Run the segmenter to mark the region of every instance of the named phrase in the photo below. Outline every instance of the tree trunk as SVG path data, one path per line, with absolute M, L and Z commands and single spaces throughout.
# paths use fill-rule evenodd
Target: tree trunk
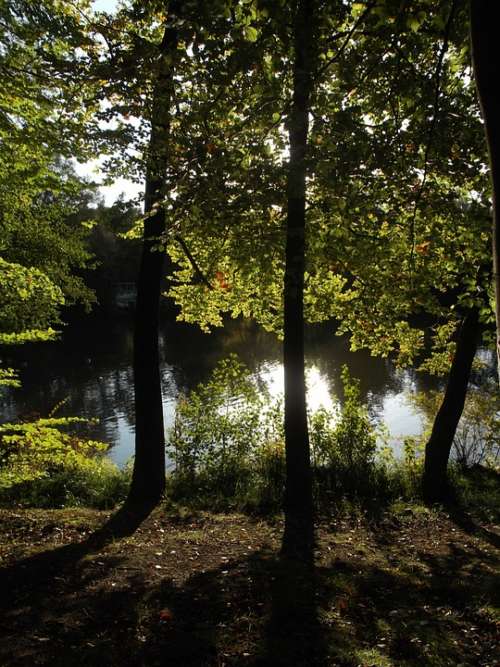
M 463 411 L 472 364 L 477 348 L 480 330 L 479 313 L 477 308 L 472 308 L 464 319 L 459 332 L 456 350 L 450 371 L 443 401 L 435 418 L 431 435 L 426 445 L 424 472 L 422 483 L 423 492 L 425 500 L 430 503 L 445 501 L 449 495 L 449 491 L 447 475 L 447 466 L 453 441 L 458 424 Z
M 497 44 L 498 35 L 497 30 L 498 3 L 494 0 L 471 0 L 470 11 L 470 16 L 472 56 L 474 73 L 479 100 L 485 125 L 485 129 L 490 161 L 493 196 L 493 232 L 492 237 L 493 253 L 493 276 L 496 305 L 495 309 L 497 334 L 497 358 L 499 381 L 500 383 L 500 212 L 498 208 L 500 204 L 500 97 L 498 90 L 500 79 L 500 50 Z
M 159 305 L 165 261 L 165 252 L 157 247 L 166 229 L 166 217 L 162 201 L 165 195 L 170 127 L 170 112 L 174 83 L 175 58 L 178 42 L 177 30 L 171 25 L 171 16 L 177 16 L 178 1 L 169 4 L 169 18 L 159 49 L 158 73 L 153 96 L 150 141 L 145 190 L 145 215 L 142 253 L 137 284 L 137 298 L 135 318 L 133 367 L 134 371 L 135 406 L 135 456 L 132 482 L 128 502 L 134 504 L 157 502 L 165 490 L 165 442 L 158 342 L 159 316 Z
M 299 0 L 295 19 L 294 36 L 294 59 L 293 97 L 289 123 L 290 157 L 287 185 L 288 189 L 287 232 L 285 258 L 284 304 L 284 419 L 286 458 L 285 531 L 283 541 L 283 552 L 305 552 L 312 546 L 313 528 L 313 511 L 310 457 L 307 419 L 304 356 L 304 327 L 303 300 L 305 257 L 306 160 L 306 154 L 309 120 L 309 107 L 311 87 L 313 0 Z

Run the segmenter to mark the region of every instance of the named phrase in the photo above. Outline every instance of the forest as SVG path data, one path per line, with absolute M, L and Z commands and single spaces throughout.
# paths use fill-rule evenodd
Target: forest
M 348 667 L 495 666 L 499 640 L 500 360 L 500 69 L 493 0 L 0 0 L 0 645 L 1 665 L 338 665 Z M 373 383 L 383 385 L 382 372 L 400 379 L 419 418 L 418 429 L 398 436 L 373 408 L 373 392 L 352 368 L 362 352 L 374 360 Z M 110 384 L 95 351 L 109 365 L 115 430 L 132 443 L 124 461 L 119 440 L 97 426 Z M 276 352 L 280 391 L 272 391 L 258 372 L 262 340 Z M 307 360 L 318 339 L 334 360 L 320 372 Z M 323 402 L 313 400 L 313 373 L 328 379 Z M 88 400 L 79 414 L 72 394 L 85 391 Z M 76 365 L 95 384 L 76 385 Z

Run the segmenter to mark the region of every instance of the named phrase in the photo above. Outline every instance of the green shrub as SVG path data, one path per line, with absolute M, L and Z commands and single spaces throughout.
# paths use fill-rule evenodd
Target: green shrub
M 450 475 L 450 480 L 458 505 L 481 520 L 497 524 L 500 519 L 500 474 L 498 470 L 488 466 L 476 465 L 465 469 L 461 465 L 451 466 Z
M 26 423 L 5 424 L 0 427 L 0 504 L 5 505 L 52 507 L 82 505 L 99 508 L 112 507 L 126 496 L 130 476 L 128 471 L 121 471 L 103 455 L 107 448 L 104 443 L 80 438 L 62 429 L 84 420 L 77 418 L 48 418 Z
M 475 386 L 469 387 L 462 415 L 453 442 L 451 458 L 465 468 L 470 468 L 481 464 L 495 469 L 500 458 L 500 396 L 496 382 L 484 382 L 481 387 Z M 421 440 L 426 441 L 430 434 L 435 416 L 440 406 L 442 399 L 442 393 L 434 391 L 411 394 L 411 398 L 419 412 L 424 415 L 425 425 Z
M 284 476 L 282 411 L 280 403 L 272 403 L 266 390 L 259 388 L 247 367 L 234 355 L 218 363 L 209 380 L 178 401 L 174 424 L 168 435 L 167 450 L 175 468 L 169 480 L 169 490 L 174 499 L 189 498 L 190 502 L 208 503 L 212 506 L 236 505 L 269 506 L 274 504 L 277 496 L 281 499 Z
M 378 450 L 371 474 L 370 487 L 371 494 L 378 505 L 378 512 L 395 502 L 400 501 L 404 502 L 421 502 L 421 478 L 424 460 L 422 456 L 424 441 L 416 437 L 406 437 L 403 444 L 403 458 L 396 458 L 392 449 L 388 445 Z
M 174 425 L 168 436 L 168 453 L 175 466 L 167 486 L 172 502 L 186 503 L 192 507 L 215 509 L 235 508 L 271 512 L 281 509 L 285 478 L 285 456 L 282 403 L 271 399 L 267 392 L 260 389 L 249 370 L 234 355 L 218 364 L 210 380 L 179 400 Z M 396 500 L 419 501 L 423 460 L 423 448 L 426 436 L 405 439 L 403 459 L 396 459 L 388 446 L 377 451 L 377 443 L 384 431 L 372 422 L 361 400 L 359 381 L 351 378 L 345 366 L 341 372 L 345 398 L 342 410 L 339 405 L 334 411 L 319 410 L 308 416 L 316 507 L 328 512 L 348 509 L 349 513 L 363 511 L 377 514 Z M 456 486 L 465 502 L 472 502 L 474 496 L 472 484 L 455 465 Z
M 494 386 L 488 385 L 481 388 L 469 388 L 463 414 L 453 442 L 453 456 L 462 466 L 470 468 L 482 464 L 492 468 L 498 465 L 500 457 L 500 395 L 496 381 Z
M 218 364 L 210 380 L 179 400 L 174 425 L 168 436 L 168 453 L 175 466 L 169 481 L 169 491 L 173 499 L 213 507 L 234 506 L 272 511 L 281 507 L 285 478 L 285 457 L 282 402 L 272 400 L 266 391 L 260 390 L 249 370 L 234 355 Z M 317 501 L 322 502 L 346 496 L 352 499 L 377 495 L 385 484 L 384 469 L 375 464 L 377 434 L 360 399 L 359 382 L 350 378 L 348 371 L 345 367 L 342 372 L 345 398 L 343 410 L 334 413 L 321 409 L 309 416 L 312 461 Z
M 285 482 L 285 451 L 284 440 L 276 440 L 262 443 L 256 450 L 248 486 L 242 499 L 243 508 L 265 512 L 276 512 L 281 508 Z
M 174 425 L 169 434 L 167 450 L 174 464 L 178 480 L 187 485 L 212 485 L 226 495 L 233 495 L 247 465 L 248 454 L 252 446 L 261 406 L 258 396 L 246 370 L 236 358 L 232 357 L 219 363 L 209 381 L 190 393 L 189 398 L 181 396 L 178 400 Z
M 348 368 L 344 365 L 341 375 L 345 400 L 341 410 L 334 414 L 322 409 L 310 416 L 310 436 L 313 465 L 319 488 L 319 495 L 327 494 L 331 498 L 337 499 L 344 496 L 350 498 L 372 497 L 377 494 L 385 469 L 376 465 L 377 432 L 369 417 L 366 407 L 362 404 L 358 380 L 351 378 Z

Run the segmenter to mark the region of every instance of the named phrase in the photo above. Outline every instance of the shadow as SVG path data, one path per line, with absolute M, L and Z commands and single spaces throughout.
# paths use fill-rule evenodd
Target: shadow
M 273 561 L 269 574 L 271 581 L 271 611 L 266 634 L 266 650 L 261 662 L 255 663 L 265 665 L 324 665 L 325 656 L 322 629 L 317 612 L 317 580 L 314 559 L 315 536 L 312 516 L 296 516 L 291 513 L 286 515 L 280 553 Z
M 10 666 L 47 665 L 51 667 L 135 665 L 185 667 L 232 665 L 325 665 L 317 640 L 320 628 L 310 606 L 312 590 L 299 565 L 288 563 L 284 576 L 283 565 L 272 554 L 254 553 L 248 557 L 235 560 L 220 567 L 193 574 L 180 584 L 170 577 L 157 578 L 147 569 L 136 572 L 127 569 L 127 561 L 121 557 L 107 557 L 102 561 L 85 563 L 80 570 L 58 576 L 50 593 L 38 588 L 17 599 L 6 611 L 1 622 L 0 662 Z M 117 588 L 103 583 L 111 577 Z M 292 593 L 282 585 L 293 582 Z
M 449 503 L 445 505 L 445 509 L 448 514 L 450 519 L 460 528 L 465 532 L 471 535 L 474 535 L 486 541 L 495 548 L 500 548 L 500 535 L 488 529 L 476 522 L 472 516 L 465 510 L 455 503 Z
M 271 591 L 271 614 L 267 629 L 267 650 L 262 662 L 256 664 L 269 665 L 292 665 L 303 666 L 327 664 L 324 630 L 318 618 L 317 599 L 319 594 L 316 568 L 313 563 L 312 548 L 311 557 L 305 559 L 295 558 L 282 553 L 275 563 Z
M 179 587 L 168 581 L 162 581 L 158 588 L 148 601 L 152 614 L 158 614 L 158 610 L 167 609 L 171 612 L 171 618 L 163 627 L 151 625 L 151 633 L 140 655 L 143 664 L 152 665 L 156 664 L 195 667 L 202 665 L 273 664 L 267 661 L 264 641 L 266 620 L 269 616 L 272 574 L 275 570 L 275 559 L 272 553 L 256 552 L 247 557 L 233 560 L 220 567 L 192 575 Z
M 0 619 L 0 663 L 15 667 L 45 665 L 52 667 L 90 666 L 211 667 L 286 665 L 291 667 L 335 665 L 344 667 L 398 665 L 421 667 L 462 664 L 466 667 L 495 664 L 495 620 L 487 614 L 488 605 L 498 604 L 498 594 L 493 591 L 497 559 L 492 549 L 483 548 L 465 534 L 454 535 L 448 524 L 439 533 L 431 521 L 418 531 L 404 526 L 386 529 L 382 541 L 377 533 L 349 526 L 335 534 L 322 528 L 314 560 L 279 556 L 272 545 L 249 549 L 248 545 L 257 544 L 260 523 L 240 522 L 237 532 L 230 522 L 196 520 L 180 525 L 164 520 L 154 528 L 155 520 L 131 542 L 121 545 L 51 574 L 50 581 L 22 588 L 21 594 L 11 599 Z M 118 535 L 133 533 L 129 519 L 104 535 L 104 527 L 84 542 L 88 552 Z M 160 554 L 151 527 L 170 535 Z M 7 568 L 12 576 L 23 576 L 23 569 Z M 245 533 L 246 549 L 237 537 Z
M 51 586 L 54 576 L 65 576 L 73 569 L 78 566 L 79 562 L 87 556 L 100 551 L 109 543 L 132 535 L 151 513 L 157 504 L 132 505 L 125 504 L 101 527 L 92 533 L 83 541 L 69 544 L 24 558 L 5 568 L 0 571 L 0 589 L 2 593 L 0 600 L 0 609 L 9 608 L 18 597 L 26 590 L 33 592 L 38 589 Z

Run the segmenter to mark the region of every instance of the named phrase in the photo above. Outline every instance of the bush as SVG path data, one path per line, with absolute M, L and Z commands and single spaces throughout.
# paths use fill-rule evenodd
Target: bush
M 358 380 L 351 378 L 348 368 L 344 365 L 341 375 L 345 400 L 342 409 L 332 414 L 322 408 L 310 416 L 310 437 L 314 472 L 319 485 L 318 492 L 320 496 L 326 494 L 332 499 L 338 499 L 342 497 L 353 499 L 362 497 L 367 498 L 377 495 L 385 468 L 376 465 L 377 431 L 369 417 L 366 407 L 362 404 Z
M 272 402 L 267 392 L 259 389 L 249 370 L 234 355 L 219 364 L 208 382 L 199 386 L 178 402 L 175 421 L 168 438 L 168 453 L 175 466 L 169 481 L 169 491 L 175 501 L 183 500 L 193 504 L 220 508 L 226 506 L 271 511 L 281 507 L 285 478 L 285 456 L 282 401 Z M 377 433 L 360 398 L 359 382 L 350 378 L 348 371 L 345 367 L 342 372 L 345 400 L 343 410 L 334 413 L 321 409 L 309 416 L 312 462 L 317 501 L 321 503 L 344 497 L 352 499 L 371 498 L 379 494 L 385 483 L 385 468 L 375 464 Z
M 130 476 L 128 471 L 121 471 L 103 455 L 107 448 L 104 443 L 80 438 L 62 430 L 74 423 L 86 421 L 78 418 L 49 418 L 27 423 L 5 424 L 0 427 L 0 503 L 4 505 L 16 504 L 21 506 L 56 507 L 82 505 L 98 508 L 109 508 L 125 498 Z
M 426 438 L 412 437 L 405 437 L 403 445 L 403 459 L 396 459 L 390 448 L 385 448 L 380 452 L 376 463 L 378 469 L 382 470 L 381 483 L 384 487 L 382 494 L 390 501 L 398 499 L 414 501 L 421 499 L 421 479 L 424 461 L 423 452 Z
M 453 442 L 448 470 L 449 479 L 452 492 L 451 497 L 463 508 L 483 518 L 498 516 L 498 502 L 500 494 L 498 463 L 500 452 L 500 397 L 495 383 L 486 382 L 481 386 L 469 387 L 463 412 Z M 400 461 L 393 461 L 389 467 L 388 482 L 392 488 L 392 494 L 408 500 L 418 500 L 421 495 L 421 479 L 423 470 L 425 445 L 430 436 L 434 419 L 442 400 L 442 395 L 434 390 L 410 395 L 418 410 L 424 417 L 424 430 L 421 436 L 406 438 L 404 444 L 404 459 Z
M 173 501 L 211 509 L 235 508 L 271 512 L 281 509 L 285 478 L 285 456 L 282 403 L 271 399 L 266 391 L 260 388 L 248 369 L 234 355 L 218 364 L 211 378 L 179 401 L 175 421 L 168 438 L 168 452 L 175 467 L 169 479 L 169 495 Z M 397 460 L 388 446 L 377 452 L 377 442 L 384 430 L 373 424 L 361 399 L 359 381 L 352 379 L 344 366 L 342 376 L 345 400 L 341 410 L 339 405 L 334 411 L 319 410 L 309 416 L 309 425 L 312 465 L 316 506 L 325 511 L 344 509 L 379 513 L 395 500 L 413 501 L 419 499 L 425 437 L 405 439 L 403 460 Z M 464 500 L 472 497 L 472 486 L 455 465 L 454 478 Z
M 465 469 L 461 466 L 452 467 L 450 476 L 450 480 L 453 487 L 458 505 L 470 512 L 481 520 L 496 524 L 500 519 L 500 473 L 492 467 L 476 465 Z
M 193 502 L 217 507 L 227 505 L 269 505 L 278 493 L 281 497 L 283 481 L 283 445 L 281 407 L 277 404 L 272 404 L 266 391 L 258 387 L 250 372 L 234 354 L 217 365 L 209 381 L 178 400 L 174 425 L 168 435 L 167 451 L 174 464 L 174 471 L 169 480 L 169 490 L 174 499 L 188 498 Z
M 494 387 L 488 386 L 482 389 L 474 388 L 469 389 L 463 414 L 453 442 L 453 457 L 464 467 L 471 468 L 483 463 L 490 467 L 497 466 L 500 456 L 500 397 L 496 383 Z
M 451 458 L 465 468 L 471 468 L 481 464 L 493 468 L 498 465 L 498 461 L 500 457 L 500 396 L 496 382 L 485 382 L 481 387 L 469 386 L 463 412 L 454 439 L 452 447 Z M 425 441 L 429 437 L 434 419 L 442 400 L 442 395 L 438 392 L 432 391 L 424 393 L 418 393 L 411 396 L 419 412 L 424 415 L 425 427 L 421 440 Z

